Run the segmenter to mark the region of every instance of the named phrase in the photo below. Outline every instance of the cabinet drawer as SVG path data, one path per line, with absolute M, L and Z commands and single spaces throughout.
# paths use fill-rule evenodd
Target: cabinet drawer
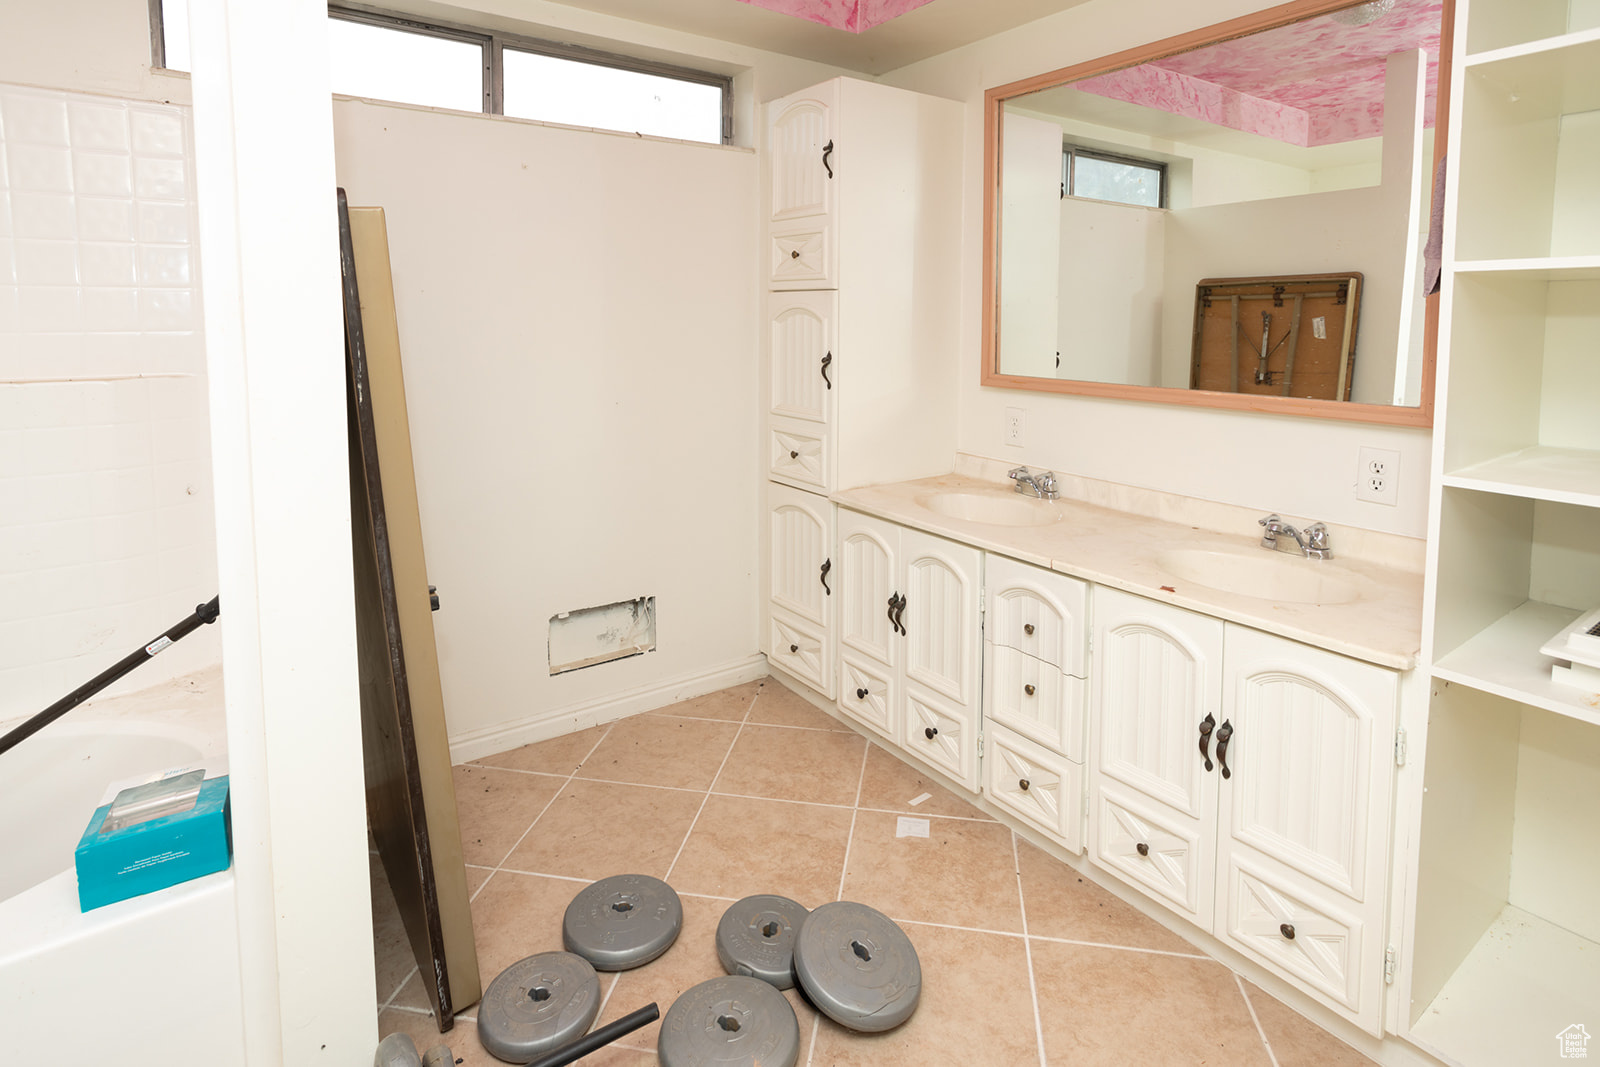
M 1084 772 L 1081 764 L 1068 760 L 1002 727 L 991 724 L 985 730 L 984 789 L 994 802 L 1040 828 L 1075 854 L 1082 854 L 1082 825 Z
M 768 655 L 772 663 L 821 692 L 827 694 L 831 677 L 828 649 L 820 630 L 781 611 L 774 610 L 771 615 L 769 628 L 770 640 Z
M 838 706 L 842 713 L 898 743 L 898 733 L 894 713 L 898 697 L 894 670 L 872 660 L 842 652 L 840 659 Z
M 905 750 L 930 765 L 943 770 L 969 789 L 978 788 L 976 725 L 967 715 L 930 694 L 908 685 L 905 704 L 904 732 L 900 743 Z
M 1014 649 L 989 645 L 987 649 L 988 714 L 991 719 L 1061 755 L 1081 764 L 1084 758 L 1086 685 L 1083 679 L 1065 675 L 1055 667 Z
M 1178 813 L 1123 794 L 1103 784 L 1094 801 L 1092 837 L 1093 860 L 1202 926 L 1210 926 L 1214 874 L 1197 825 Z
M 837 289 L 835 239 L 828 219 L 820 216 L 773 224 L 769 232 L 769 286 L 774 289 Z
M 990 553 L 986 562 L 989 599 L 987 618 L 990 639 L 997 646 L 1011 648 L 1049 663 L 1070 675 L 1082 677 L 1086 674 L 1086 627 L 1087 583 Z
M 769 473 L 772 478 L 800 487 L 827 491 L 830 487 L 827 436 L 820 425 L 773 419 L 769 428 Z

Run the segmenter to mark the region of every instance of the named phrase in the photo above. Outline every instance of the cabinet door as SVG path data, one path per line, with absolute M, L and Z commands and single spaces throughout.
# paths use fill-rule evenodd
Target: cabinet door
M 832 422 L 834 388 L 837 380 L 834 353 L 837 347 L 836 310 L 837 293 L 831 291 L 773 292 L 768 299 L 770 392 L 770 414 L 828 425 Z
M 905 648 L 904 674 L 908 684 L 920 686 L 943 698 L 964 713 L 979 706 L 979 597 L 982 555 L 980 550 L 906 528 L 900 532 L 904 579 L 904 609 L 897 614 Z
M 774 607 L 790 613 L 820 629 L 827 629 L 831 623 L 833 594 L 837 582 L 832 563 L 834 505 L 824 497 L 776 484 L 768 484 L 769 534 L 769 599 Z
M 987 644 L 986 691 L 985 716 L 1073 761 L 1083 761 L 1086 696 L 1084 680 L 1064 674 L 1054 666 L 1011 648 Z
M 986 557 L 987 620 L 993 644 L 1021 651 L 1076 677 L 1085 677 L 1087 584 L 1082 581 L 992 554 Z
M 810 216 L 828 216 L 833 213 L 835 200 L 832 172 L 836 169 L 832 151 L 834 116 L 837 110 L 837 81 L 832 81 L 775 101 L 768 105 L 768 155 L 770 166 L 771 221 L 775 222 Z
M 838 550 L 837 567 L 839 598 L 839 637 L 842 650 L 849 650 L 875 661 L 887 670 L 898 665 L 900 644 L 897 629 L 891 625 L 891 599 L 897 601 L 900 590 L 895 576 L 898 562 L 899 529 L 891 524 L 847 510 L 838 512 Z
M 1080 764 L 1069 761 L 999 726 L 986 725 L 983 767 L 984 790 L 993 801 L 1039 827 L 1075 854 L 1082 853 L 1082 808 L 1083 770 Z
M 977 717 L 975 711 L 953 706 L 940 697 L 931 695 L 914 686 L 907 685 L 904 707 L 904 726 L 900 744 L 908 752 L 932 766 L 939 768 L 970 790 L 976 790 L 978 782 Z

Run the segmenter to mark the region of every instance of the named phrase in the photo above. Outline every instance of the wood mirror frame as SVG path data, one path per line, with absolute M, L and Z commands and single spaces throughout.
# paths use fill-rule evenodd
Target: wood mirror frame
M 985 92 L 983 314 L 981 385 L 1004 388 L 1406 426 L 1431 427 L 1433 420 L 1439 297 L 1437 293 L 1425 297 L 1424 344 L 1420 405 L 1413 407 L 1204 391 L 1173 387 L 1132 385 L 1004 374 L 999 370 L 998 321 L 998 282 L 1000 123 L 1006 100 L 1227 40 L 1235 39 L 1358 5 L 1361 0 L 1296 0 L 1200 29 L 990 89 Z M 1422 179 L 1431 191 L 1434 170 L 1447 149 L 1451 52 L 1454 29 L 1454 0 L 1443 0 L 1433 158 Z

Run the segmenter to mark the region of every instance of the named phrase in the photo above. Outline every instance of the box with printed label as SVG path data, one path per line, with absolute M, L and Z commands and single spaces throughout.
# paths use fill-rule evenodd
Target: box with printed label
M 203 779 L 204 770 L 122 790 L 111 802 L 96 809 L 75 851 L 80 908 L 83 912 L 226 869 L 231 861 L 231 842 L 228 776 Z

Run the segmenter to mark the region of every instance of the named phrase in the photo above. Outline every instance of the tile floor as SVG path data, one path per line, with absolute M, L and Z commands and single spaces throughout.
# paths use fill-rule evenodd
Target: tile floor
M 925 977 L 921 1004 L 910 1022 L 889 1033 L 862 1036 L 835 1025 L 788 992 L 801 1024 L 801 1065 L 824 1067 L 864 1064 L 973 1065 L 1258 1065 L 1338 1067 L 1371 1062 L 1247 981 L 774 681 L 766 679 L 459 766 L 455 774 L 481 976 L 485 985 L 511 962 L 536 952 L 560 950 L 564 907 L 587 882 L 633 871 L 667 879 L 683 899 L 685 926 L 671 951 L 642 969 L 601 976 L 605 998 L 597 1026 L 655 1000 L 663 1013 L 682 990 L 722 972 L 715 955 L 715 926 L 728 903 L 754 893 L 782 893 L 811 908 L 841 898 L 870 904 L 900 922 L 917 949 Z M 406 1030 L 422 1051 L 441 1040 L 374 856 L 380 1033 Z M 589 1067 L 655 1065 L 656 1023 L 579 1062 Z M 463 1067 L 495 1065 L 477 1041 L 471 1007 L 444 1038 Z M 930 820 L 928 838 L 895 836 L 901 813 Z

